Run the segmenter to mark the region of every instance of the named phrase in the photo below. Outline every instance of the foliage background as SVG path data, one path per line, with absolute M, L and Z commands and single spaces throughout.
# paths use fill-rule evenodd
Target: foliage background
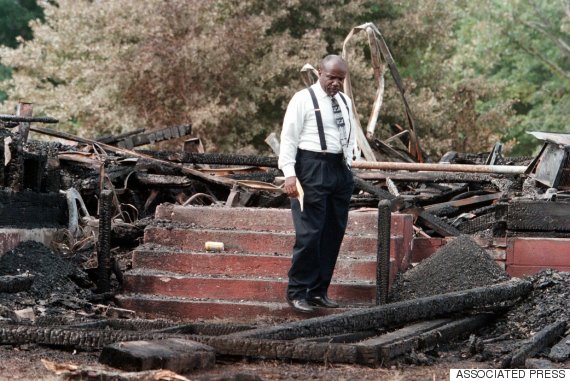
M 353 27 L 372 21 L 383 34 L 404 80 L 424 149 L 435 159 L 446 151 L 484 152 L 501 140 L 516 154 L 531 154 L 538 144 L 525 131 L 568 131 L 570 68 L 570 7 L 566 0 L 485 0 L 474 2 L 463 0 L 378 1 L 366 0 L 291 0 L 276 2 L 261 0 L 169 0 L 61 0 L 45 1 L 21 0 L 0 0 L 0 64 L 0 89 L 6 97 L 1 107 L 8 114 L 19 99 L 34 102 L 34 114 L 58 117 L 59 129 L 88 137 L 120 133 L 144 127 L 148 130 L 191 122 L 195 133 L 205 142 L 207 150 L 248 153 L 269 151 L 263 140 L 271 132 L 279 132 L 287 100 L 303 86 L 298 72 L 306 62 L 315 66 L 326 53 L 340 53 L 343 40 Z M 375 91 L 365 36 L 351 45 L 349 62 L 355 97 L 362 124 L 366 125 Z M 401 99 L 388 73 L 386 93 L 376 134 L 380 137 L 389 137 L 389 123 L 405 124 Z

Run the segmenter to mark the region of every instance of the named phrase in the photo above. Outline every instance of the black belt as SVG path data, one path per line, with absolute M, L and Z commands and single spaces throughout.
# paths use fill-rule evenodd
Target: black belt
M 299 149 L 298 148 L 297 153 L 298 158 L 305 158 L 325 160 L 334 161 L 343 161 L 343 153 L 333 153 L 324 151 L 320 152 L 310 151 Z

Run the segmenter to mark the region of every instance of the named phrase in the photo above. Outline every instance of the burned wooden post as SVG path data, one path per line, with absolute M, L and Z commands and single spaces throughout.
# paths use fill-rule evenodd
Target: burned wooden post
M 97 290 L 102 293 L 110 291 L 110 280 L 111 266 L 110 253 L 111 231 L 112 207 L 113 192 L 109 190 L 102 190 L 99 209 L 99 226 L 98 263 L 98 269 Z
M 11 189 L 17 192 L 23 189 L 24 169 L 24 151 L 23 146 L 26 142 L 30 127 L 30 122 L 25 120 L 32 117 L 32 103 L 19 103 L 17 110 L 17 117 L 23 118 L 20 121 L 20 126 L 18 130 L 14 135 L 14 139 L 10 145 L 11 157 L 9 168 L 9 185 Z
M 17 108 L 17 115 L 23 117 L 32 117 L 33 111 L 33 103 L 19 102 Z M 22 144 L 26 143 L 28 138 L 30 127 L 31 122 L 27 121 L 25 122 L 20 122 L 19 131 L 20 137 Z
M 391 202 L 388 200 L 381 200 L 378 205 L 378 230 L 377 253 L 376 282 L 376 305 L 386 304 L 388 300 L 390 269 L 390 240 L 391 218 Z

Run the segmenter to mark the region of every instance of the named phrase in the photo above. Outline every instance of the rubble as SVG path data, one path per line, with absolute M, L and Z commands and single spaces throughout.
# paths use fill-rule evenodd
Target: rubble
M 115 292 L 121 288 L 123 271 L 131 268 L 133 259 L 117 255 L 140 246 L 143 236 L 165 235 L 168 240 L 199 228 L 199 224 L 161 222 L 160 213 L 176 213 L 165 209 L 154 215 L 158 205 L 210 205 L 221 208 L 248 207 L 288 208 L 289 202 L 279 187 L 281 179 L 275 156 L 250 156 L 214 153 L 130 150 L 145 139 L 154 139 L 151 134 L 138 132 L 113 139 L 89 140 L 33 126 L 29 130 L 62 137 L 78 143 L 74 145 L 15 140 L 20 149 L 9 141 L 14 135 L 0 128 L 1 151 L 7 147 L 14 159 L 0 169 L 0 207 L 20 208 L 27 214 L 24 222 L 2 214 L 1 226 L 57 229 L 51 248 L 35 242 L 24 242 L 0 256 L 0 344 L 19 346 L 34 344 L 93 351 L 128 340 L 191 340 L 212 347 L 220 358 L 254 358 L 370 365 L 436 362 L 438 350 L 480 361 L 490 361 L 497 366 L 520 366 L 549 357 L 553 361 L 566 361 L 564 351 L 554 350 L 556 342 L 567 335 L 570 305 L 570 273 L 547 270 L 523 280 L 511 277 L 496 263 L 506 259 L 491 255 L 478 244 L 518 236 L 569 237 L 567 190 L 563 187 L 555 189 L 544 183 L 544 172 L 532 173 L 541 163 L 528 158 L 504 158 L 495 147 L 490 154 L 472 155 L 449 153 L 437 164 L 415 163 L 412 157 L 425 157 L 418 144 L 412 156 L 396 147 L 397 139 L 373 141 L 372 153 L 392 163 L 385 168 L 406 168 L 420 171 L 369 169 L 375 163 L 359 163 L 353 169 L 356 187 L 350 209 L 377 208 L 380 201 L 391 211 L 408 215 L 417 237 L 442 238 L 447 244 L 411 269 L 407 260 L 397 264 L 399 276 L 390 289 L 390 303 L 366 308 L 355 308 L 306 320 L 290 319 L 280 323 L 260 319 L 247 326 L 233 326 L 229 323 L 206 322 L 201 326 L 165 320 L 138 320 L 136 311 L 117 307 Z M 285 233 L 267 231 L 253 239 L 244 235 L 251 252 L 265 253 L 269 240 L 281 240 L 281 246 L 271 254 L 284 256 L 291 246 Z M 233 249 L 231 238 L 224 230 L 208 230 L 208 241 L 224 242 L 224 251 Z M 156 274 L 157 287 L 178 287 L 185 276 Z M 163 129 L 159 139 L 187 135 L 190 126 Z M 198 250 L 205 243 L 183 239 L 179 249 Z M 35 219 L 29 200 L 53 219 Z M 536 219 L 543 210 L 554 211 L 555 218 Z M 163 257 L 167 251 L 157 248 L 152 257 Z M 391 241 L 390 231 L 382 231 L 387 241 Z M 347 256 L 362 255 L 346 249 Z M 391 271 L 386 257 L 384 270 Z M 173 273 L 180 262 L 171 264 Z M 211 252 L 220 258 L 225 252 Z M 225 230 L 239 230 L 237 225 Z M 193 149 L 202 145 L 188 144 Z
M 466 235 L 462 235 L 452 240 L 436 252 L 413 268 L 399 275 L 390 292 L 390 298 L 392 302 L 413 299 L 483 286 L 498 283 L 510 279 L 509 275 L 470 237 Z

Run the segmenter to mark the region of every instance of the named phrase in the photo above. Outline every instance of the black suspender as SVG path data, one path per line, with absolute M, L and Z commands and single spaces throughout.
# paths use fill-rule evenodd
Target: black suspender
M 315 94 L 312 88 L 309 87 L 308 89 L 310 93 L 315 110 L 316 122 L 317 122 L 319 138 L 320 140 L 321 150 L 326 151 L 327 147 L 325 138 L 324 131 L 321 114 L 318 102 Z
M 317 122 L 319 138 L 322 151 L 326 151 L 327 147 L 325 138 L 324 131 L 320 109 L 316 96 L 312 88 L 309 87 L 308 89 L 310 93 L 315 110 L 316 122 Z M 350 120 L 350 110 L 347 102 L 343 95 L 339 92 L 338 94 L 345 105 L 347 109 Z M 349 134 L 347 141 L 350 141 L 351 132 L 352 128 L 351 121 L 349 120 L 350 129 Z

